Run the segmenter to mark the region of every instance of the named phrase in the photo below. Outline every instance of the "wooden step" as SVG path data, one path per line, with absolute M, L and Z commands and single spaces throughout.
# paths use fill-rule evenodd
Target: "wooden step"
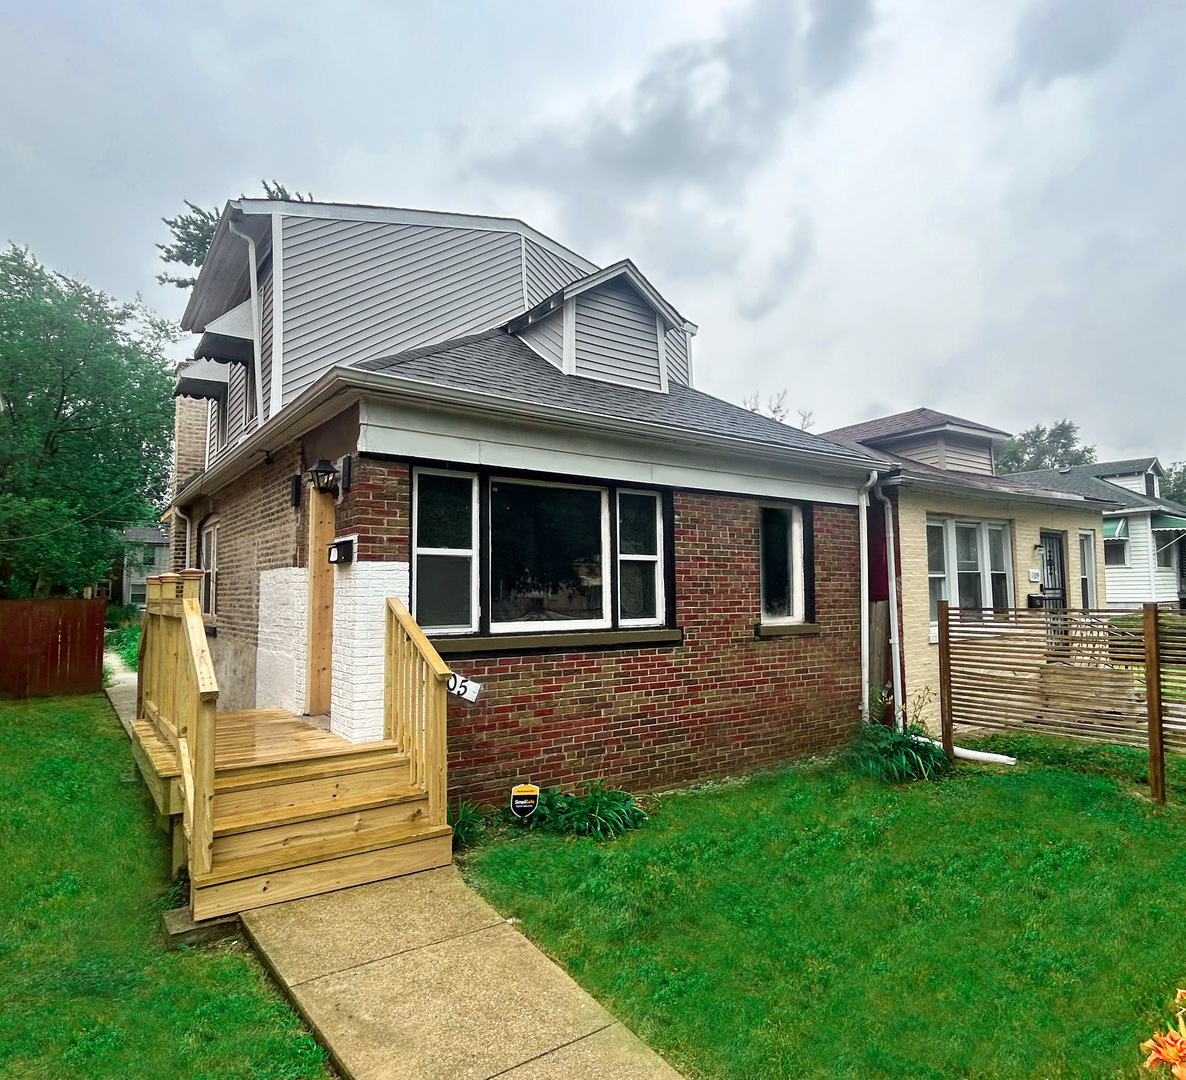
M 382 806 L 423 799 L 425 792 L 409 786 L 391 789 L 387 794 L 368 793 L 315 802 L 305 802 L 295 805 L 274 805 L 247 812 L 221 816 L 216 810 L 212 832 L 217 837 L 321 818 L 326 818 Z
M 333 756 L 302 761 L 218 769 L 215 778 L 215 793 L 237 791 L 276 786 L 303 780 L 324 778 L 354 772 L 364 772 L 395 766 L 408 766 L 408 755 L 386 745 L 377 749 L 362 751 L 358 754 Z
M 405 761 L 361 771 L 354 770 L 306 779 L 299 779 L 276 785 L 215 792 L 213 806 L 215 819 L 241 815 L 276 807 L 297 807 L 309 803 L 323 803 L 350 798 L 379 797 L 410 788 L 410 771 Z
M 448 826 L 436 826 L 445 832 L 395 845 L 243 878 L 201 886 L 194 884 L 191 889 L 193 918 L 199 920 L 382 880 L 449 864 L 451 860 L 451 831 Z
M 362 840 L 378 831 L 400 825 L 424 824 L 428 815 L 428 798 L 423 796 L 418 799 L 403 800 L 394 804 L 363 809 L 305 821 L 219 836 L 215 838 L 212 852 L 214 863 L 270 852 L 277 853 L 298 848 L 304 845 L 334 839 L 352 838 Z

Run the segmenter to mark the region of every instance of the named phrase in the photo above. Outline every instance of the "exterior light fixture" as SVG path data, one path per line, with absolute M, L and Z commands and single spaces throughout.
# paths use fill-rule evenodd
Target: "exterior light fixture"
M 322 494 L 329 494 L 336 498 L 340 495 L 337 483 L 339 474 L 328 459 L 320 458 L 308 471 L 308 475 L 318 492 Z

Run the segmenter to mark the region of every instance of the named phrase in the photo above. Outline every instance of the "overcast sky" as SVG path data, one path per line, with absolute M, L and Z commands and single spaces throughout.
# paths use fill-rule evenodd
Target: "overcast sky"
M 598 0 L 451 0 L 439 2 L 61 3 L 0 0 L 0 239 L 28 245 L 41 261 L 177 318 L 186 296 L 155 281 L 164 217 L 190 199 L 214 207 L 273 178 L 324 199 L 517 216 L 602 264 L 628 255 L 700 331 L 694 346 L 697 386 L 731 400 L 788 389 L 788 404 L 814 412 L 815 432 L 924 404 L 1012 431 L 1070 416 L 1105 458 L 1157 453 L 1166 462 L 1186 459 L 1183 363 L 1186 318 L 1186 4 L 1148 0 L 992 0 L 988 3 L 850 0 Z

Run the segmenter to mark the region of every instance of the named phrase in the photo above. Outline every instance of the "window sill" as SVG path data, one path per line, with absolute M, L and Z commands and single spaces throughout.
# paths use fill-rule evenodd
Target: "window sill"
M 213 638 L 218 636 L 218 625 L 216 620 L 208 616 L 203 619 L 205 635 L 209 638 Z
M 769 624 L 757 623 L 754 628 L 756 638 L 767 638 L 800 635 L 819 635 L 822 631 L 822 626 L 818 623 Z
M 683 631 L 678 628 L 590 631 L 574 631 L 546 634 L 508 634 L 456 637 L 430 637 L 433 647 L 443 656 L 474 656 L 486 654 L 505 654 L 540 651 L 576 651 L 639 646 L 677 646 L 683 643 Z

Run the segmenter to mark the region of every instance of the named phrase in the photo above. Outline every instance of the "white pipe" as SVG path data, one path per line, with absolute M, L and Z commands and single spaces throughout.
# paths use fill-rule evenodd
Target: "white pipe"
M 907 721 L 902 681 L 898 603 L 896 581 L 897 575 L 894 524 L 892 506 L 881 486 L 872 489 L 874 496 L 883 504 L 885 521 L 886 559 L 889 593 L 890 642 L 895 711 L 895 724 L 900 730 L 905 728 Z
M 975 762 L 999 764 L 1015 766 L 1017 762 L 1015 758 L 1005 755 L 968 749 L 957 746 L 953 748 L 954 757 Z M 941 743 L 929 738 L 917 736 L 921 739 L 937 747 L 942 748 Z
M 255 374 L 255 390 L 257 413 L 257 427 L 262 426 L 265 420 L 264 413 L 262 378 L 262 335 L 260 306 L 258 290 L 258 272 L 255 240 L 249 235 L 239 230 L 232 220 L 228 220 L 228 227 L 231 232 L 245 241 L 248 246 L 253 329 L 253 363 Z
M 181 519 L 185 524 L 185 563 L 184 568 L 191 568 L 191 518 L 184 513 L 179 507 L 173 506 L 173 514 Z
M 858 491 L 859 538 L 860 554 L 860 631 L 861 665 L 861 719 L 867 722 L 869 718 L 869 669 L 870 659 L 869 592 L 868 527 L 867 522 L 868 492 L 879 476 L 877 470 L 871 470 L 866 482 Z

